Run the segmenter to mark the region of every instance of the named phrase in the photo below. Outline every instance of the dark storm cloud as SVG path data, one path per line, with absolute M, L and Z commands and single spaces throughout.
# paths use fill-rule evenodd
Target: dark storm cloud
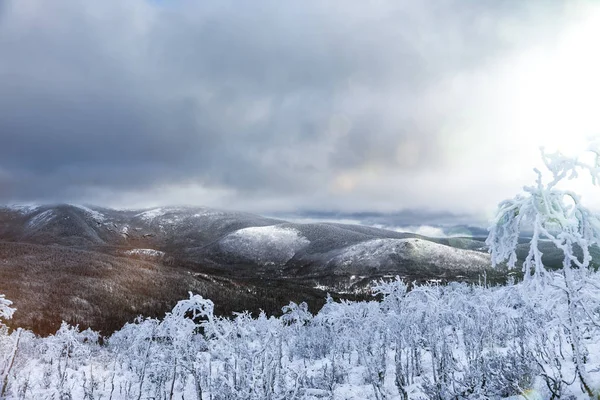
M 0 201 L 77 201 L 91 189 L 110 192 L 151 190 L 162 185 L 195 185 L 229 191 L 234 197 L 291 195 L 324 191 L 339 174 L 371 165 L 415 171 L 443 164 L 442 128 L 446 122 L 422 97 L 436 82 L 491 62 L 514 47 L 514 37 L 507 34 L 528 36 L 532 21 L 557 17 L 561 2 L 476 1 L 286 2 L 271 1 L 157 2 L 108 0 L 93 2 L 70 0 L 7 0 L 0 9 Z M 417 149 L 419 157 L 406 162 Z

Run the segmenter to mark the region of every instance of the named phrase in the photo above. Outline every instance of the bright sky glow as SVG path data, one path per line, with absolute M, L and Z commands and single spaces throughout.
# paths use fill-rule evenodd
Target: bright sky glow
M 582 15 L 561 34 L 555 45 L 525 53 L 515 69 L 514 75 L 516 91 L 513 98 L 508 100 L 512 102 L 514 115 L 514 129 L 518 137 L 526 138 L 529 143 L 572 155 L 577 154 L 584 150 L 590 139 L 600 135 L 600 54 L 598 50 L 600 34 L 600 11 L 596 7 Z

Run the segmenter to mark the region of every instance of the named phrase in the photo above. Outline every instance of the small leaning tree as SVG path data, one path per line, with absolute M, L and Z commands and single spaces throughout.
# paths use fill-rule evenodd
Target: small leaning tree
M 559 188 L 559 183 L 577 178 L 582 173 L 590 176 L 593 184 L 600 187 L 600 147 L 592 145 L 585 154 L 591 158 L 586 162 L 581 158 L 567 157 L 559 152 L 547 153 L 542 149 L 542 161 L 552 176 L 547 180 L 539 169 L 535 169 L 537 177 L 535 186 L 524 186 L 525 193 L 500 203 L 496 218 L 490 228 L 486 243 L 489 247 L 493 266 L 506 262 L 509 268 L 514 268 L 517 261 L 517 246 L 521 237 L 530 237 L 528 253 L 522 265 L 524 284 L 537 293 L 544 293 L 544 288 L 549 285 L 558 290 L 566 301 L 568 315 L 565 322 L 565 332 L 571 344 L 576 375 L 579 379 L 582 389 L 590 396 L 594 395 L 585 366 L 587 350 L 584 344 L 581 325 L 590 320 L 594 326 L 599 326 L 595 312 L 586 307 L 584 292 L 595 292 L 592 296 L 594 305 L 600 305 L 600 298 L 597 294 L 600 289 L 600 282 L 590 279 L 592 267 L 592 257 L 590 249 L 600 244 L 600 217 L 582 205 L 580 197 L 571 191 Z M 549 271 L 542 262 L 541 241 L 551 241 L 563 254 L 562 267 L 559 271 Z
M 18 347 L 21 330 L 17 330 L 16 341 L 10 354 L 3 362 L 0 366 L 2 369 L 0 372 L 0 398 L 4 398 L 8 384 L 9 375 L 13 366 Z M 3 322 L 8 319 L 12 318 L 13 314 L 15 310 L 12 306 L 12 301 L 6 299 L 4 294 L 0 294 L 0 327 L 4 326 Z

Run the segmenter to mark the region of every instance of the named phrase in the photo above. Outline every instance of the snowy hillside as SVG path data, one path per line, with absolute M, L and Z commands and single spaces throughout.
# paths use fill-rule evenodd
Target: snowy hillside
M 343 249 L 340 253 L 328 262 L 341 267 L 348 267 L 358 265 L 365 267 L 374 268 L 388 267 L 390 263 L 399 263 L 403 261 L 432 264 L 446 270 L 466 269 L 479 270 L 489 265 L 490 261 L 488 254 L 454 248 L 416 238 L 409 238 L 405 239 L 376 239 L 349 246 Z
M 31 218 L 28 222 L 28 226 L 31 228 L 36 228 L 41 227 L 45 224 L 51 221 L 55 216 L 52 210 L 47 210 L 38 214 Z
M 31 213 L 36 210 L 39 206 L 33 205 L 6 205 L 4 206 L 0 206 L 0 210 L 14 211 L 18 213 L 26 215 L 27 214 Z
M 92 218 L 97 222 L 100 223 L 105 221 L 106 220 L 106 216 L 100 212 L 92 209 L 88 207 L 80 205 L 72 205 L 72 206 L 80 209 L 90 216 Z
M 0 291 L 11 295 L 24 316 L 39 315 L 39 319 L 29 318 L 19 321 L 40 332 L 50 332 L 61 319 L 71 319 L 81 325 L 110 330 L 150 307 L 163 313 L 183 293 L 201 287 L 215 299 L 219 298 L 222 312 L 239 309 L 236 304 L 249 304 L 253 311 L 264 309 L 277 312 L 283 300 L 310 299 L 316 307 L 324 301 L 322 289 L 345 296 L 364 296 L 371 280 L 396 275 L 420 282 L 436 279 L 476 282 L 482 269 L 488 265 L 487 254 L 467 249 L 481 249 L 483 242 L 466 238 L 458 240 L 431 239 L 412 234 L 363 226 L 328 223 L 292 223 L 247 213 L 199 207 L 164 207 L 142 210 L 116 210 L 91 206 L 60 204 L 54 205 L 0 207 L 0 259 L 2 263 Z M 59 304 L 57 308 L 48 308 L 48 303 Z M 67 294 L 77 292 L 76 299 Z M 96 308 L 109 311 L 99 313 Z M 159 282 L 170 282 L 165 287 Z
M 283 265 L 293 258 L 296 252 L 309 245 L 310 241 L 304 237 L 295 229 L 278 226 L 267 226 L 263 227 L 251 227 L 238 230 L 228 235 L 220 241 L 220 247 L 225 251 L 244 260 L 256 263 L 260 265 Z
M 489 264 L 482 242 L 466 238 L 458 239 L 430 239 L 415 234 L 398 232 L 365 226 L 328 223 L 291 223 L 241 212 L 220 210 L 203 207 L 162 207 L 144 210 L 114 210 L 90 206 L 70 205 L 13 207 L 0 209 L 0 218 L 5 222 L 0 227 L 0 240 L 82 247 L 93 246 L 95 252 L 101 246 L 129 249 L 153 249 L 170 258 L 200 263 L 210 263 L 226 270 L 231 265 L 246 265 L 251 274 L 253 265 L 260 268 L 275 267 L 272 274 L 312 275 L 316 274 L 337 276 L 346 273 L 377 277 L 381 274 L 405 274 L 409 268 L 417 278 L 420 270 L 429 279 L 442 272 L 448 277 L 458 269 L 480 270 Z M 141 253 L 121 253 L 130 256 L 140 256 Z

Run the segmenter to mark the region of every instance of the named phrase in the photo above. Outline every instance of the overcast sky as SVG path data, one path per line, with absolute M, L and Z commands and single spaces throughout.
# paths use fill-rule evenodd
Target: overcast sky
M 588 136 L 598 134 L 600 125 L 600 7 L 596 1 L 438 0 L 169 1 L 165 0 L 0 0 L 0 203 L 72 202 L 129 208 L 171 204 L 202 205 L 264 213 L 338 212 L 342 214 L 414 212 L 487 218 L 500 200 L 518 193 L 523 185 L 532 182 L 540 144 L 571 149 Z M 598 204 L 599 194 L 590 190 L 583 203 Z

